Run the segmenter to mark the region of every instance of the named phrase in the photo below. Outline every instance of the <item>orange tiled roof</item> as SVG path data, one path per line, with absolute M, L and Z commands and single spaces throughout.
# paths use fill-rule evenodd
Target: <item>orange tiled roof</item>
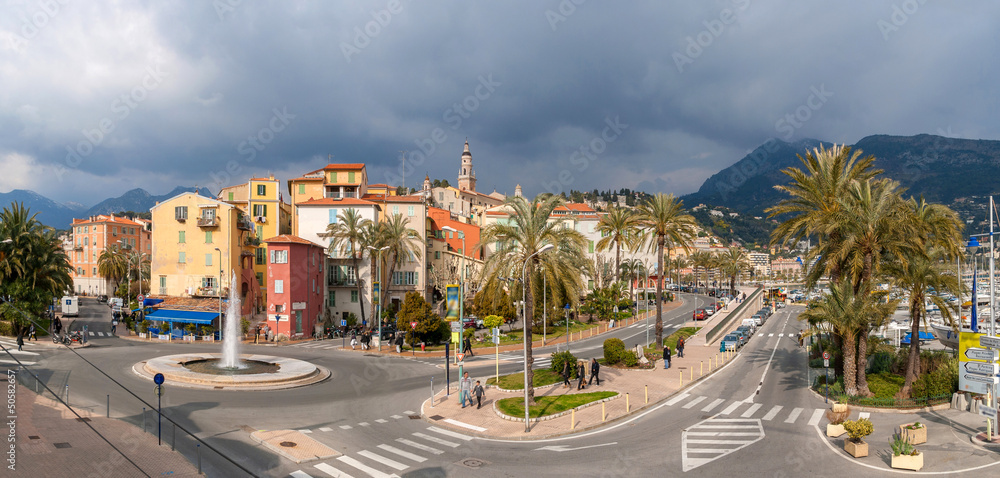
M 143 225 L 124 217 L 115 216 L 114 218 L 107 215 L 97 215 L 92 222 L 89 218 L 85 219 L 78 219 L 74 218 L 72 224 L 74 225 L 78 224 L 99 223 L 109 223 L 140 226 Z
M 377 183 L 373 184 L 369 184 L 368 187 L 369 188 L 388 188 L 390 187 L 386 184 L 382 183 Z
M 381 194 L 364 194 L 363 199 L 369 200 L 373 200 L 389 202 L 409 202 L 420 203 L 424 202 L 423 197 L 419 196 L 388 196 Z
M 346 204 L 349 205 L 361 205 L 372 206 L 376 205 L 375 203 L 367 200 L 354 198 L 320 198 L 318 199 L 312 199 L 296 203 L 296 205 L 342 205 Z
M 285 234 L 266 239 L 265 238 L 264 242 L 271 243 L 291 243 L 304 244 L 322 248 L 324 246 L 321 246 L 312 242 L 297 236 Z
M 365 163 L 351 163 L 333 164 L 331 163 L 324 167 L 323 170 L 345 170 L 350 169 L 359 170 L 365 168 Z

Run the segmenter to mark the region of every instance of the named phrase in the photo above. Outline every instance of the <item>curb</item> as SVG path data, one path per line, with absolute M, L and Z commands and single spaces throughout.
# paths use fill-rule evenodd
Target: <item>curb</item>
M 862 412 L 874 413 L 891 414 L 925 413 L 949 409 L 952 407 L 950 402 L 931 406 L 915 408 L 890 408 L 868 407 L 848 405 L 852 410 L 856 410 Z M 827 400 L 825 397 L 809 387 L 808 390 L 815 396 L 820 399 Z M 834 401 L 831 396 L 831 402 L 836 402 Z
M 583 409 L 595 405 L 613 400 L 623 395 L 620 391 L 612 390 L 605 390 L 615 392 L 617 395 L 603 399 L 587 403 L 583 405 L 555 414 L 537 418 L 530 420 L 534 423 L 550 420 L 570 414 L 574 411 Z M 522 422 L 525 419 L 510 416 L 500 412 L 497 406 L 498 400 L 494 400 L 492 408 L 497 415 L 504 420 Z

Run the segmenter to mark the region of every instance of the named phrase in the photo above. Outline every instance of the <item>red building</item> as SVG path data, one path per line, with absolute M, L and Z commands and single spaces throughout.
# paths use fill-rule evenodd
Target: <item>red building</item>
M 276 335 L 283 334 L 291 339 L 312 337 L 317 334 L 315 329 L 317 325 L 322 323 L 322 311 L 324 303 L 324 247 L 293 235 L 280 235 L 266 240 L 268 253 L 267 262 L 267 324 Z

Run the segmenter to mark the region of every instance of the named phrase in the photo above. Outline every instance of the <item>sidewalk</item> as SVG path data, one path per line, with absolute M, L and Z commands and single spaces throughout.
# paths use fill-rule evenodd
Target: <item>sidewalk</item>
M 482 410 L 472 407 L 460 408 L 457 384 L 452 386 L 450 397 L 442 391 L 434 396 L 433 407 L 429 398 L 422 405 L 422 415 L 435 424 L 471 435 L 510 439 L 536 439 L 567 434 L 596 427 L 645 410 L 697 383 L 728 363 L 726 357 L 715 348 L 705 346 L 704 334 L 727 316 L 736 306 L 731 306 L 730 310 L 714 314 L 711 319 L 697 324 L 702 328 L 697 335 L 690 338 L 683 358 L 673 355 L 670 369 L 664 371 L 662 360 L 657 360 L 651 370 L 625 370 L 604 366 L 600 370 L 601 384 L 588 386 L 583 392 L 616 391 L 620 395 L 604 403 L 605 416 L 602 422 L 602 405 L 597 403 L 575 411 L 575 424 L 572 413 L 541 421 L 532 420 L 530 432 L 526 432 L 523 417 L 518 420 L 505 419 L 494 409 L 494 402 L 500 399 L 525 396 L 523 391 L 502 392 L 495 388 L 488 388 Z M 559 384 L 536 389 L 535 397 L 554 396 L 577 393 L 575 379 L 571 388 L 564 388 Z M 484 380 L 489 377 L 470 377 L 474 380 Z

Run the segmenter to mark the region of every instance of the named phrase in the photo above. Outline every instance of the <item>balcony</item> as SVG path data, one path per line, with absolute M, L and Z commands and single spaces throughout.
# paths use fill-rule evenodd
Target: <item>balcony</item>
M 198 216 L 197 223 L 198 227 L 218 227 L 219 223 L 216 216 Z
M 259 247 L 262 243 L 260 239 L 255 236 L 247 236 L 244 241 L 244 245 L 248 247 Z
M 254 226 L 249 216 L 244 215 L 240 215 L 237 220 L 237 228 L 240 230 L 250 231 L 254 230 Z
M 195 297 L 219 297 L 219 291 L 217 288 L 207 287 L 198 287 L 193 290 L 191 295 Z
M 327 282 L 328 287 L 354 287 L 357 285 L 355 281 L 350 281 L 346 279 L 337 278 L 335 279 L 329 279 Z

